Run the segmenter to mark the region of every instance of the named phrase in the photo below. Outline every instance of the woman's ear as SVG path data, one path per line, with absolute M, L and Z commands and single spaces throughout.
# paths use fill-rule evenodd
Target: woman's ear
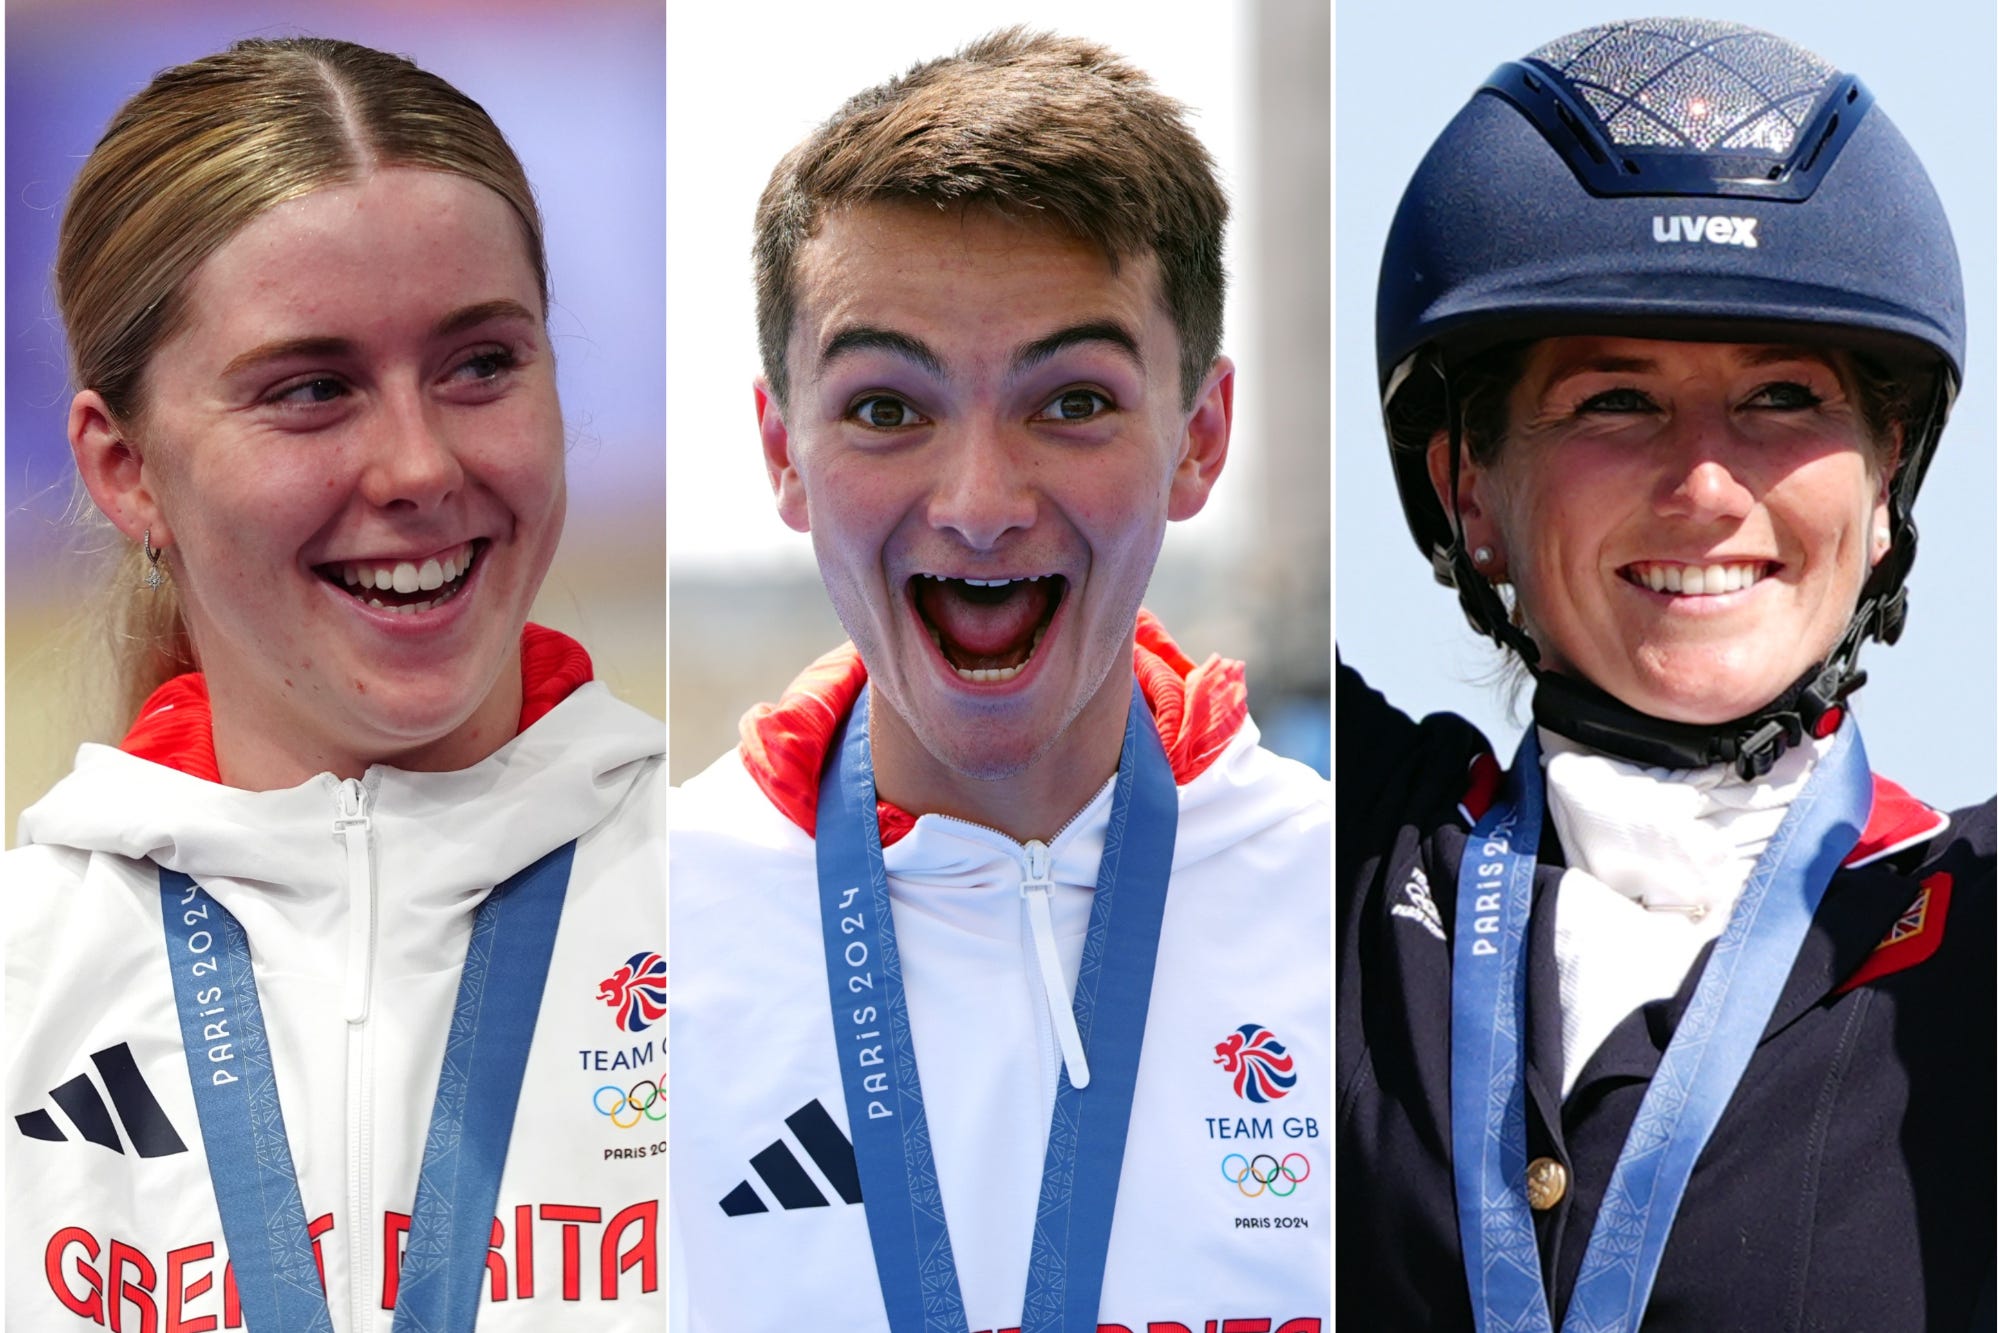
M 1882 460 L 1877 479 L 1877 501 L 1885 503 L 1894 480 L 1902 466 L 1906 439 L 1904 423 L 1898 421 L 1893 426 L 1886 457 Z
M 1456 495 L 1456 511 L 1463 530 L 1466 549 L 1475 567 L 1491 582 L 1507 582 L 1507 554 L 1493 504 L 1496 482 L 1491 470 L 1477 463 L 1460 443 Z M 1436 495 L 1447 514 L 1453 510 L 1449 433 L 1439 430 L 1431 439 L 1426 452 L 1426 466 Z
M 81 480 L 94 503 L 125 536 L 136 542 L 149 532 L 153 547 L 163 550 L 172 544 L 172 532 L 158 505 L 141 449 L 131 441 L 97 390 L 84 390 L 74 397 L 67 420 L 68 437 Z
M 1889 499 L 1895 477 L 1903 461 L 1904 425 L 1898 421 L 1894 426 L 1888 452 L 1877 471 L 1874 501 L 1870 515 L 1873 532 L 1869 553 L 1869 568 L 1875 567 L 1887 555 L 1892 545 L 1892 531 Z

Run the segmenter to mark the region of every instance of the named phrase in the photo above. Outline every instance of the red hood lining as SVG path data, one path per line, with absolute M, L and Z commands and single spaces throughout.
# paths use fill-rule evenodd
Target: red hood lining
M 220 782 L 213 741 L 209 696 L 202 672 L 179 674 L 159 687 L 147 700 L 119 748 L 135 756 L 211 782 Z M 558 631 L 531 624 L 524 626 L 521 642 L 523 697 L 517 733 L 540 719 L 594 674 L 589 655 L 578 643 Z
M 809 836 L 815 832 L 819 780 L 839 725 L 851 710 L 868 677 L 857 651 L 849 642 L 819 658 L 798 675 L 776 703 L 758 704 L 741 719 L 739 754 L 752 779 L 778 809 Z M 1184 654 L 1150 612 L 1139 611 L 1133 670 L 1157 726 L 1177 783 L 1184 785 L 1205 771 L 1239 731 L 1248 716 L 1245 669 L 1240 662 L 1213 656 L 1198 666 Z M 917 815 L 878 800 L 882 844 L 891 845 L 912 830 Z

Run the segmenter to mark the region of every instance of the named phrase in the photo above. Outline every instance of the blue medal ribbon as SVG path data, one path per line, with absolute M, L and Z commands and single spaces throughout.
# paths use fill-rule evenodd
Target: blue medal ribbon
M 869 692 L 863 691 L 836 741 L 836 757 L 822 776 L 816 834 L 822 922 L 830 999 L 844 1092 L 878 1278 L 892 1333 L 964 1333 L 968 1328 L 929 1138 L 894 933 L 868 737 Z M 1091 1071 L 1090 1086 L 1080 1091 L 1060 1075 L 1037 1210 L 1021 1333 L 1094 1333 L 1169 876 L 1177 817 L 1177 787 L 1141 692 L 1134 686 L 1074 1004 Z
M 159 875 L 168 956 L 184 1049 L 226 1244 L 247 1328 L 331 1333 L 330 1315 L 313 1252 L 283 1118 L 246 935 L 233 916 L 187 875 L 161 868 Z
M 394 1321 L 398 1333 L 466 1333 L 474 1327 L 500 1180 L 574 853 L 571 841 L 496 887 L 475 914 L 424 1151 Z M 162 868 L 159 877 L 169 961 L 184 1047 L 229 1257 L 248 1329 L 332 1333 L 327 1302 L 312 1250 L 276 1085 L 246 934 L 232 915 L 189 876 Z
M 426 1139 L 396 1302 L 394 1333 L 467 1333 L 476 1323 L 501 1178 L 575 852 L 571 840 L 496 887 L 476 912 L 452 1017 Z
M 1759 1042 L 1824 892 L 1859 837 L 1871 805 L 1872 779 L 1858 731 L 1848 722 L 1787 812 L 1746 882 L 1647 1090 L 1612 1173 L 1563 1323 L 1564 1333 L 1636 1333 L 1689 1177 Z M 1471 832 L 1460 868 L 1453 948 L 1451 1093 L 1453 1162 L 1460 1234 L 1475 1317 L 1479 1331 L 1552 1329 L 1526 1189 L 1524 1058 L 1525 969 L 1522 961 L 1544 805 L 1537 733 L 1530 727 L 1515 757 L 1505 793 Z

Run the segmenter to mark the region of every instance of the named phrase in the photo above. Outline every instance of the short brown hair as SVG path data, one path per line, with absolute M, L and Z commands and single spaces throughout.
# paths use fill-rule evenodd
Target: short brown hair
M 754 249 L 759 341 L 765 376 L 781 404 L 788 388 L 786 345 L 796 312 L 798 255 L 829 209 L 873 201 L 918 200 L 947 205 L 986 203 L 1047 221 L 1099 247 L 1112 262 L 1150 252 L 1158 257 L 1165 304 L 1179 334 L 1181 398 L 1189 406 L 1220 348 L 1225 280 L 1221 255 L 1228 208 L 1209 154 L 1185 124 L 1182 104 L 1157 91 L 1149 77 L 1099 44 L 1014 27 L 983 37 L 950 56 L 930 60 L 854 97 L 778 163 L 758 203 Z
M 96 390 L 122 429 L 137 430 L 145 413 L 145 372 L 154 355 L 182 326 L 189 280 L 201 263 L 253 219 L 286 200 L 363 177 L 374 167 L 414 167 L 459 175 L 492 189 L 513 207 L 546 310 L 548 284 L 540 214 L 520 162 L 486 112 L 456 88 L 401 56 L 334 39 L 246 39 L 217 54 L 163 71 L 117 112 L 72 185 L 61 226 L 54 282 L 75 388 Z M 166 677 L 196 665 L 171 586 L 136 594 L 147 564 L 139 546 L 129 544 L 113 585 L 115 651 L 127 715 Z

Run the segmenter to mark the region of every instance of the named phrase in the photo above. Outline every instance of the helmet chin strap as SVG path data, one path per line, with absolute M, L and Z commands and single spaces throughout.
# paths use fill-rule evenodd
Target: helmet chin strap
M 1908 508 L 1912 487 L 1890 486 L 1891 544 L 1864 584 L 1858 607 L 1831 652 L 1767 705 L 1750 714 L 1719 724 L 1680 723 L 1646 714 L 1582 679 L 1542 668 L 1539 646 L 1512 620 L 1502 599 L 1469 557 L 1459 499 L 1462 423 L 1449 378 L 1439 357 L 1449 438 L 1451 546 L 1436 549 L 1432 559 L 1440 579 L 1454 584 L 1466 614 L 1477 629 L 1518 654 L 1535 681 L 1532 710 L 1535 723 L 1600 752 L 1648 766 L 1688 769 L 1728 763 L 1745 782 L 1764 776 L 1788 747 L 1833 734 L 1844 717 L 1846 699 L 1867 680 L 1857 664 L 1861 646 L 1870 636 L 1891 644 L 1899 637 L 1906 613 L 1905 576 L 1915 554 L 1916 529 Z M 1922 430 L 1937 431 L 1940 418 L 1933 411 Z
M 1448 548 L 1440 547 L 1433 552 L 1433 567 L 1438 580 L 1456 588 L 1462 608 L 1474 626 L 1520 657 L 1531 673 L 1539 677 L 1540 647 L 1512 620 L 1507 607 L 1485 575 L 1479 571 L 1470 556 L 1465 538 L 1460 498 L 1461 457 L 1464 451 L 1461 414 L 1450 375 L 1440 353 L 1432 362 L 1442 380 L 1443 404 L 1448 431 L 1449 499 L 1452 542 Z
M 1710 725 L 1678 723 L 1645 714 L 1583 680 L 1553 672 L 1537 672 L 1532 709 L 1536 724 L 1598 751 L 1644 765 L 1684 770 L 1728 763 L 1744 781 L 1752 781 L 1766 774 L 1785 750 L 1806 738 L 1831 735 L 1843 717 L 1845 697 L 1864 683 L 1866 675 L 1838 654 L 1811 668 L 1776 699 L 1755 713 L 1727 722 Z

